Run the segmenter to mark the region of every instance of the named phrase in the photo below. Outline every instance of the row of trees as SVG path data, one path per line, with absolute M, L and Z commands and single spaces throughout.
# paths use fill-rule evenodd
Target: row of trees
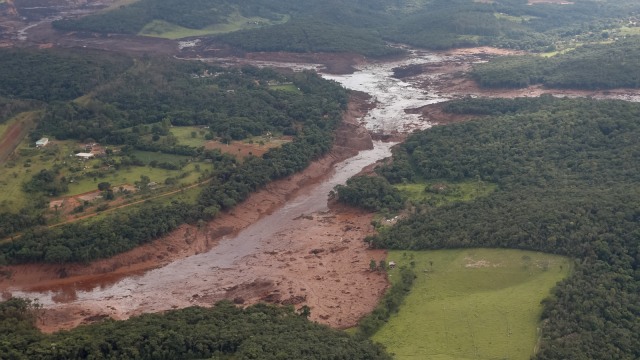
M 640 357 L 640 234 L 638 230 L 640 215 L 637 205 L 640 200 L 640 145 L 636 140 L 640 134 L 640 105 L 619 101 L 565 100 L 544 97 L 536 99 L 468 99 L 454 102 L 447 107 L 461 113 L 485 113 L 490 109 L 494 116 L 482 120 L 436 128 L 415 134 L 395 150 L 393 163 L 380 168 L 378 172 L 392 182 L 399 182 L 398 173 L 406 180 L 438 180 L 451 182 L 478 179 L 498 184 L 497 190 L 489 196 L 470 201 L 434 207 L 419 204 L 412 215 L 368 240 L 373 246 L 396 249 L 432 249 L 466 247 L 503 247 L 541 251 L 575 257 L 578 261 L 574 274 L 555 288 L 552 297 L 545 301 L 538 359 L 580 358 L 603 359 L 634 359 Z
M 476 65 L 471 74 L 482 87 L 496 87 L 519 88 L 537 84 L 541 84 L 551 88 L 605 89 L 620 88 L 640 88 L 640 38 L 634 37 L 608 44 L 585 45 L 569 52 L 548 58 L 533 56 L 515 56 L 498 58 L 486 63 Z
M 258 359 L 262 360 L 293 359 L 349 359 L 376 360 L 391 359 L 380 346 L 365 339 L 352 337 L 342 332 L 309 321 L 295 312 L 292 307 L 277 307 L 266 305 L 257 305 L 244 309 L 238 308 L 229 302 L 222 302 L 209 309 L 193 307 L 161 314 L 149 314 L 123 321 L 105 320 L 99 323 L 49 335 L 42 334 L 33 325 L 40 311 L 33 303 L 20 299 L 13 299 L 0 304 L 0 355 L 2 359 L 202 359 Z

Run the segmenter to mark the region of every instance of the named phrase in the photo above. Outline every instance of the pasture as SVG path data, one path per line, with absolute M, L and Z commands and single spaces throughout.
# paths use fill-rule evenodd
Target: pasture
M 175 126 L 170 128 L 170 133 L 178 140 L 178 144 L 183 145 L 189 146 L 197 148 L 203 146 L 207 140 L 203 137 L 209 132 L 209 130 L 201 127 L 195 126 Z
M 227 17 L 226 22 L 215 24 L 199 29 L 192 29 L 184 27 L 161 20 L 155 20 L 145 26 L 138 35 L 164 38 L 171 39 L 178 39 L 195 36 L 214 35 L 261 27 L 264 26 L 284 23 L 289 20 L 289 16 L 283 16 L 281 21 L 273 21 L 265 18 L 257 17 L 245 17 L 236 12 Z
M 384 344 L 396 359 L 435 359 L 439 360 L 468 359 L 529 359 L 534 352 L 538 338 L 537 327 L 542 309 L 540 302 L 549 295 L 554 285 L 569 275 L 572 266 L 571 260 L 559 256 L 527 251 L 500 249 L 458 249 L 419 252 L 407 251 L 390 251 L 387 258 L 396 262 L 398 266 L 414 264 L 418 277 L 400 310 L 373 336 L 373 340 Z M 399 271 L 395 270 L 389 270 L 390 281 Z
M 407 196 L 409 200 L 412 200 L 434 206 L 440 206 L 448 203 L 472 200 L 476 198 L 485 196 L 494 191 L 498 187 L 494 184 L 480 181 L 466 181 L 457 183 L 441 182 L 428 182 L 400 184 L 394 185 L 397 189 Z
M 139 151 L 134 151 L 130 153 L 147 166 L 128 165 L 119 167 L 108 165 L 110 163 L 118 163 L 122 161 L 122 156 L 117 155 L 86 160 L 82 160 L 73 156 L 74 151 L 78 151 L 81 144 L 71 141 L 58 141 L 52 140 L 46 147 L 39 149 L 33 147 L 25 141 L 2 167 L 0 174 L 0 211 L 16 212 L 40 197 L 36 194 L 29 194 L 23 191 L 23 184 L 31 180 L 33 176 L 43 170 L 57 169 L 59 178 L 64 177 L 68 183 L 68 191 L 61 195 L 65 197 L 70 197 L 89 192 L 96 191 L 99 183 L 104 182 L 109 182 L 114 189 L 124 185 L 132 185 L 141 180 L 141 176 L 147 176 L 150 182 L 154 182 L 163 187 L 168 177 L 173 186 L 186 186 L 197 182 L 211 173 L 213 166 L 210 162 L 190 161 L 190 157 L 155 152 Z M 179 169 L 171 170 L 149 166 L 152 161 L 159 163 L 169 163 L 177 165 Z

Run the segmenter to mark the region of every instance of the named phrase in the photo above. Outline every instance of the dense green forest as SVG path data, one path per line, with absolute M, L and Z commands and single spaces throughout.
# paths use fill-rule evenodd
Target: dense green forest
M 132 65 L 130 58 L 113 54 L 102 53 L 99 57 L 78 51 L 62 51 L 58 50 L 38 51 L 11 49 L 1 49 L 0 54 L 0 76 L 3 80 L 0 86 L 0 96 L 13 99 L 36 100 L 47 102 L 71 100 L 88 92 L 100 84 L 109 81 Z
M 228 302 L 220 302 L 210 309 L 195 307 L 158 314 L 147 314 L 124 321 L 104 320 L 98 323 L 48 335 L 43 334 L 34 326 L 40 310 L 33 303 L 20 299 L 13 299 L 0 304 L 0 359 L 176 359 L 304 359 L 361 360 L 391 359 L 381 347 L 361 338 L 351 337 L 345 333 L 309 321 L 289 308 L 259 304 L 245 309 L 239 308 Z
M 306 19 L 293 20 L 281 25 L 277 25 L 258 30 L 247 30 L 221 35 L 217 38 L 223 41 L 250 51 L 279 51 L 302 52 L 354 52 L 369 56 L 383 56 L 401 53 L 400 49 L 387 46 L 383 40 L 368 31 L 339 24 L 331 24 L 310 18 Z
M 433 0 L 418 2 L 412 0 L 382 1 L 346 1 L 336 0 L 320 2 L 308 0 L 296 1 L 258 0 L 246 1 L 239 5 L 226 0 L 199 0 L 186 3 L 173 0 L 141 0 L 111 11 L 81 18 L 56 21 L 53 26 L 65 30 L 80 30 L 97 32 L 138 34 L 146 25 L 157 19 L 191 29 L 201 29 L 211 25 L 229 23 L 234 14 L 250 17 L 255 16 L 271 21 L 279 21 L 289 18 L 291 23 L 283 25 L 268 25 L 230 35 L 221 35 L 218 39 L 248 50 L 277 51 L 281 50 L 301 52 L 312 51 L 357 51 L 369 55 L 385 55 L 390 52 L 380 45 L 382 41 L 398 42 L 433 49 L 444 49 L 458 46 L 492 45 L 507 48 L 540 50 L 554 47 L 557 40 L 577 37 L 582 41 L 593 41 L 605 30 L 621 26 L 622 21 L 640 11 L 640 4 L 633 0 L 581 1 L 565 5 L 542 3 L 531 6 L 525 0 L 500 0 L 489 2 L 478 2 L 467 0 Z
M 581 46 L 574 50 L 548 58 L 539 57 L 530 55 L 524 56 L 514 56 L 497 58 L 487 63 L 477 64 L 472 71 L 472 76 L 482 87 L 500 87 L 519 88 L 537 84 L 541 84 L 550 88 L 606 89 L 619 88 L 640 88 L 640 38 L 634 37 L 610 43 L 587 45 Z
M 532 99 L 468 99 L 451 102 L 445 108 L 450 112 L 490 116 L 477 121 L 438 127 L 412 135 L 394 151 L 393 163 L 379 167 L 377 171 L 391 183 L 437 181 L 454 183 L 464 181 L 490 182 L 498 185 L 495 192 L 471 201 L 446 204 L 437 207 L 416 203 L 409 216 L 367 240 L 375 247 L 416 250 L 467 247 L 502 247 L 541 251 L 574 257 L 577 262 L 574 274 L 555 288 L 552 297 L 545 302 L 538 359 L 636 359 L 640 357 L 640 237 L 638 230 L 640 194 L 640 105 L 621 101 L 596 101 L 585 99 L 560 99 L 544 96 Z
M 132 66 L 92 91 L 80 101 L 51 101 L 46 107 L 36 130 L 32 135 L 35 140 L 43 134 L 52 135 L 59 139 L 92 140 L 141 150 L 191 156 L 212 163 L 214 167 L 208 187 L 203 190 L 196 204 L 176 202 L 166 205 L 145 205 L 136 211 L 109 216 L 89 223 L 73 223 L 53 229 L 32 227 L 44 224 L 43 212 L 48 202 L 39 200 L 21 211 L 0 215 L 0 235 L 4 236 L 25 230 L 18 239 L 0 245 L 0 262 L 7 263 L 42 261 L 53 262 L 88 261 L 117 254 L 154 239 L 172 230 L 182 223 L 207 219 L 243 200 L 251 192 L 271 181 L 304 169 L 310 161 L 331 149 L 333 130 L 340 120 L 347 103 L 347 92 L 335 83 L 323 80 L 313 72 L 297 73 L 287 77 L 271 70 L 246 67 L 239 69 L 224 69 L 211 67 L 199 62 L 186 62 L 146 57 L 134 61 Z M 176 144 L 168 130 L 174 125 L 200 125 L 207 129 L 209 138 L 226 142 L 269 132 L 292 135 L 294 140 L 270 151 L 260 158 L 253 156 L 241 162 L 232 156 L 213 151 Z M 34 174 L 32 179 L 25 183 L 24 190 L 45 195 L 63 194 L 69 180 L 56 175 L 62 165 L 52 164 L 51 168 Z M 271 90 L 269 83 L 291 82 L 299 91 Z M 13 85 L 2 82 L 0 91 Z M 35 89 L 29 97 L 38 98 L 38 93 Z M 49 63 L 38 63 L 39 67 L 46 68 Z M 37 81 L 26 76 L 25 82 Z M 111 165 L 128 166 L 122 162 Z

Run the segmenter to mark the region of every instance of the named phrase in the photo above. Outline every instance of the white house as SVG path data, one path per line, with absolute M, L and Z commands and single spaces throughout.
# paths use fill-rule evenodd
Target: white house
M 49 139 L 47 138 L 41 138 L 40 140 L 36 141 L 36 147 L 43 147 L 47 145 L 49 141 Z

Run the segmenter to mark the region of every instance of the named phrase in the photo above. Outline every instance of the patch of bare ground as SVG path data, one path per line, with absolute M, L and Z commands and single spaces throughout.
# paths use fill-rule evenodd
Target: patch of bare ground
M 370 106 L 363 94 L 353 96 L 341 127 L 336 134 L 336 144 L 331 153 L 315 162 L 302 172 L 285 179 L 273 182 L 234 208 L 202 227 L 183 225 L 169 235 L 125 253 L 89 264 L 71 264 L 67 265 L 37 264 L 2 267 L 3 273 L 12 274 L 0 280 L 0 291 L 6 299 L 15 290 L 55 292 L 54 301 L 60 303 L 47 308 L 38 324 L 43 331 L 51 332 L 98 320 L 107 316 L 120 319 L 146 312 L 160 311 L 194 304 L 209 305 L 218 300 L 227 299 L 246 305 L 261 301 L 300 306 L 307 304 L 312 308 L 312 319 L 337 327 L 347 327 L 355 325 L 358 319 L 373 309 L 388 284 L 384 275 L 367 271 L 370 258 L 378 261 L 384 257 L 384 252 L 367 249 L 363 238 L 372 232 L 371 215 L 349 208 L 337 208 L 327 213 L 306 215 L 297 220 L 299 226 L 277 234 L 273 242 L 274 250 L 243 259 L 229 268 L 217 269 L 214 279 L 191 279 L 170 289 L 161 289 L 162 293 L 143 293 L 141 303 L 129 308 L 122 298 L 116 299 L 107 298 L 96 301 L 77 301 L 77 291 L 105 288 L 126 277 L 130 277 L 190 256 L 211 250 L 223 236 L 235 233 L 275 210 L 296 194 L 319 182 L 327 175 L 334 164 L 372 146 L 371 139 L 357 123 Z

